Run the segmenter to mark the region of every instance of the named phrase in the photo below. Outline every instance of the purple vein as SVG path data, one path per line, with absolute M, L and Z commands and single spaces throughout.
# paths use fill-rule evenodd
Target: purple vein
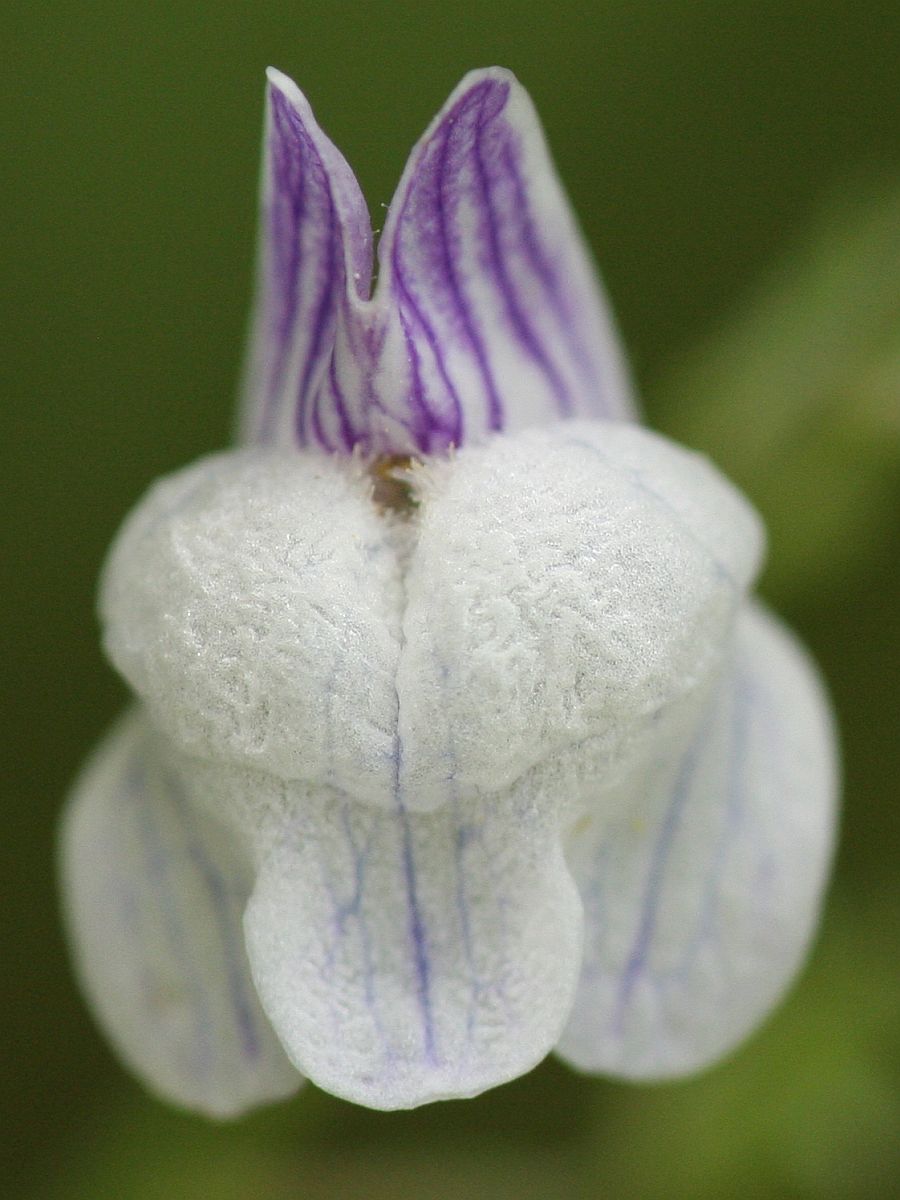
M 337 231 L 339 223 L 329 180 L 320 156 L 316 154 L 315 160 L 324 180 L 323 191 L 327 221 L 324 264 L 320 264 L 320 274 L 323 281 L 314 312 L 311 335 L 308 341 L 303 372 L 298 391 L 295 418 L 295 428 L 300 445 L 305 445 L 305 415 L 311 379 L 318 363 L 327 326 L 333 321 L 335 313 L 334 293 L 344 280 L 336 278 L 337 245 L 341 237 Z M 325 442 L 317 409 L 313 410 L 314 434 L 324 447 Z M 311 147 L 312 143 L 307 136 L 307 146 Z
M 345 936 L 347 919 L 352 918 L 356 921 L 363 961 L 364 979 L 363 987 L 366 1006 L 370 1013 L 383 1046 L 388 1062 L 394 1058 L 394 1053 L 378 1007 L 375 985 L 375 973 L 371 935 L 365 916 L 364 901 L 365 877 L 371 838 L 362 847 L 358 846 L 353 831 L 348 804 L 344 803 L 341 808 L 341 819 L 343 831 L 353 860 L 354 889 L 349 901 L 339 903 L 334 896 L 336 927 L 339 938 Z
M 170 792 L 177 806 L 189 859 L 196 867 L 204 884 L 213 909 L 225 961 L 226 971 L 244 1052 L 249 1059 L 256 1059 L 261 1051 L 246 985 L 246 969 L 242 949 L 236 941 L 228 888 L 220 870 L 206 852 L 196 832 L 186 799 L 174 779 L 166 779 Z
M 460 445 L 464 434 L 463 409 L 457 392 L 447 370 L 438 336 L 411 292 L 405 278 L 405 269 L 401 256 L 401 233 L 403 229 L 406 208 L 413 192 L 410 188 L 400 214 L 391 259 L 392 263 L 393 283 L 399 294 L 400 302 L 397 307 L 414 371 L 413 391 L 410 398 L 422 411 L 428 426 L 421 435 L 426 438 L 430 437 L 431 428 L 442 428 L 446 427 L 428 403 L 422 386 L 418 352 L 411 331 L 407 315 L 420 327 L 430 348 L 435 365 L 454 408 L 454 425 L 448 430 L 453 444 Z M 431 447 L 425 444 L 419 447 L 426 451 Z
M 446 732 L 450 793 L 455 829 L 454 837 L 455 901 L 462 939 L 463 951 L 471 982 L 470 997 L 466 1017 L 467 1038 L 472 1041 L 479 1004 L 484 996 L 488 986 L 482 977 L 476 960 L 468 891 L 468 875 L 466 860 L 468 848 L 482 839 L 482 829 L 470 823 L 464 823 L 457 781 L 458 759 L 452 726 L 448 725 Z M 449 672 L 445 664 L 434 658 L 435 672 L 440 679 L 443 695 L 447 697 Z M 495 983 L 496 992 L 508 1010 L 507 999 L 499 979 Z M 505 936 L 500 940 L 504 945 L 507 940 Z M 449 711 L 449 704 L 445 704 L 445 711 Z
M 427 937 L 418 896 L 418 884 L 410 819 L 401 795 L 400 776 L 402 749 L 398 734 L 395 741 L 394 763 L 397 815 L 400 826 L 402 846 L 401 850 L 409 920 L 408 929 L 417 983 L 417 999 L 422 1020 L 425 1057 L 432 1066 L 438 1064 L 431 995 L 431 966 L 428 954 Z
M 619 989 L 614 1027 L 620 1033 L 625 1011 L 634 988 L 646 964 L 658 917 L 660 898 L 668 861 L 684 807 L 687 801 L 701 746 L 705 740 L 707 729 L 705 725 L 683 758 L 674 787 L 652 855 L 641 911 L 638 929 Z
M 339 379 L 337 365 L 337 354 L 332 352 L 329 365 L 329 381 L 330 389 L 338 419 L 344 451 L 349 451 L 356 442 L 357 438 L 350 419 L 345 397 Z
M 359 402 L 355 408 L 362 424 L 362 430 L 355 433 L 352 445 L 359 446 L 364 453 L 372 453 L 380 446 L 387 452 L 399 451 L 400 447 L 391 444 L 383 445 L 385 431 L 374 419 L 378 413 L 400 426 L 408 437 L 403 443 L 403 449 L 410 449 L 410 444 L 421 450 L 428 450 L 427 432 L 419 433 L 420 426 L 416 414 L 408 403 L 411 397 L 407 394 L 405 415 L 401 415 L 391 409 L 377 390 L 375 378 L 387 335 L 387 323 L 377 304 L 373 302 L 368 305 L 368 311 L 362 319 L 355 319 L 352 312 L 344 324 L 350 356 L 357 364 L 361 364 Z M 408 361 L 414 373 L 412 399 L 422 414 L 426 427 L 428 422 L 427 413 L 421 401 L 421 382 L 419 378 L 417 354 L 413 362 L 414 350 L 404 324 L 402 311 L 395 314 L 400 319 L 408 352 Z
M 492 183 L 483 154 L 483 137 L 497 113 L 485 115 L 486 101 L 489 95 L 485 92 L 477 125 L 474 155 L 476 174 L 483 198 L 488 250 L 491 268 L 509 320 L 518 339 L 528 355 L 534 360 L 543 372 L 556 396 L 557 405 L 562 415 L 569 415 L 573 408 L 566 384 L 529 323 L 517 300 L 516 291 L 508 272 L 506 256 L 501 245 L 498 224 L 498 208 L 492 196 Z
M 515 208 L 519 218 L 521 243 L 536 275 L 542 284 L 559 327 L 582 377 L 589 385 L 597 386 L 600 378 L 595 357 L 586 347 L 576 331 L 580 328 L 578 316 L 572 312 L 571 304 L 563 297 L 558 273 L 547 259 L 533 220 L 527 189 L 512 145 L 507 143 L 503 152 L 504 165 L 513 183 L 517 202 Z
M 449 117 L 443 129 L 443 137 L 438 153 L 436 189 L 436 209 L 440 233 L 439 244 L 446 282 L 459 318 L 483 378 L 487 396 L 488 428 L 496 431 L 503 428 L 503 410 L 485 348 L 475 328 L 470 309 L 465 299 L 451 253 L 446 200 L 450 189 L 447 184 L 447 175 L 453 131 Z M 470 120 L 462 127 L 464 132 L 472 130 L 471 110 L 477 100 L 482 98 L 491 85 L 487 84 L 469 94 L 453 115 L 457 119 L 462 112 Z
M 271 98 L 273 127 L 270 137 L 271 173 L 272 194 L 267 219 L 269 229 L 268 264 L 269 278 L 265 287 L 270 299 L 275 293 L 277 306 L 274 336 L 276 344 L 272 365 L 268 373 L 260 425 L 260 440 L 267 441 L 270 436 L 274 402 L 282 388 L 291 339 L 290 331 L 296 316 L 298 289 L 297 285 L 302 268 L 302 257 L 297 233 L 304 219 L 306 202 L 305 177 L 302 169 L 294 175 L 288 135 L 294 132 L 289 114 L 279 93 L 273 93 Z
M 425 400 L 419 350 L 410 328 L 406 313 L 400 308 L 399 318 L 406 345 L 410 370 L 411 399 L 415 408 L 423 417 L 422 423 L 417 424 L 416 431 L 419 448 L 427 453 L 434 448 L 432 444 L 435 431 L 443 428 L 443 424 L 429 408 Z M 442 358 L 435 343 L 432 347 L 438 367 L 446 385 L 454 406 L 454 420 L 448 431 L 452 442 L 457 444 L 462 440 L 463 425 L 462 408 L 456 393 L 449 381 Z M 426 329 L 426 336 L 431 340 L 430 331 Z M 414 312 L 418 314 L 418 309 L 413 305 Z
M 128 766 L 126 792 L 133 805 L 145 867 L 152 894 L 157 902 L 170 949 L 177 963 L 184 981 L 193 994 L 192 1022 L 199 1053 L 197 1062 L 201 1075 L 208 1075 L 213 1057 L 213 1050 L 210 1036 L 211 1028 L 206 990 L 196 972 L 193 960 L 185 944 L 185 931 L 183 917 L 178 913 L 171 884 L 170 858 L 161 839 L 159 829 L 153 818 L 153 805 L 147 795 L 147 771 L 141 759 L 136 754 Z

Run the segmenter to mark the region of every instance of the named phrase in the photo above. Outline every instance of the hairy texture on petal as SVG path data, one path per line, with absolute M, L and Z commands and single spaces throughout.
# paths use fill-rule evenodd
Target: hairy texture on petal
M 218 1117 L 233 1116 L 257 1104 L 289 1095 L 301 1083 L 261 1010 L 249 975 L 240 918 L 253 881 L 250 868 L 222 827 L 189 803 L 168 760 L 166 743 L 153 733 L 141 713 L 124 718 L 101 747 L 76 787 L 66 814 L 62 840 L 64 902 L 79 975 L 97 1017 L 121 1055 L 152 1090 L 175 1103 Z
M 581 236 L 549 156 L 536 113 L 528 96 L 509 71 L 494 69 L 469 73 L 457 88 L 412 153 L 392 203 L 379 249 L 379 293 L 392 313 L 378 386 L 389 407 L 404 406 L 415 446 L 425 452 L 480 442 L 490 433 L 576 416 L 626 420 L 634 415 L 631 394 L 608 312 Z
M 256 986 L 270 1019 L 294 1062 L 319 1085 L 339 1095 L 376 1108 L 404 1108 L 447 1097 L 472 1095 L 527 1071 L 553 1047 L 569 1010 L 581 955 L 581 905 L 559 848 L 555 803 L 533 795 L 525 784 L 514 793 L 448 805 L 437 814 L 410 813 L 399 794 L 394 811 L 378 810 L 322 790 L 298 793 L 281 835 L 265 857 L 245 921 L 248 950 Z
M 302 445 L 315 444 L 326 450 L 349 450 L 360 438 L 359 414 L 342 392 L 334 373 L 334 349 L 339 327 L 346 342 L 344 367 L 356 366 L 354 350 L 358 349 L 361 363 L 367 363 L 358 302 L 368 298 L 372 264 L 372 238 L 368 212 L 354 174 L 338 150 L 321 131 L 304 96 L 288 78 L 270 68 L 261 194 L 260 235 L 256 306 L 244 388 L 242 430 L 247 440 Z M 359 376 L 344 383 L 359 387 Z
M 654 737 L 659 714 L 701 685 L 719 668 L 737 606 L 758 564 L 761 534 L 751 509 L 704 460 L 630 424 L 569 422 L 552 430 L 526 431 L 418 468 L 410 478 L 417 506 L 403 523 L 384 516 L 371 501 L 371 481 L 354 461 L 255 449 L 211 458 L 158 484 L 132 516 L 111 551 L 100 602 L 109 656 L 153 711 L 155 721 L 186 751 L 328 786 L 388 808 L 394 803 L 395 738 L 405 746 L 398 772 L 409 808 L 429 810 L 453 798 L 506 788 L 545 757 L 591 742 L 580 760 L 587 775 L 625 770 L 635 744 Z
M 392 750 L 396 719 L 395 675 L 400 646 L 401 593 L 398 561 L 389 542 L 390 528 L 370 500 L 371 486 L 354 462 L 312 456 L 250 450 L 207 459 L 157 484 L 126 523 L 109 557 L 100 594 L 106 649 L 114 663 L 151 708 L 156 722 L 190 753 L 258 766 L 283 777 L 322 780 L 388 804 L 392 793 Z
M 576 1066 L 649 1080 L 675 1076 L 701 1068 L 728 1052 L 768 1013 L 802 962 L 817 918 L 833 841 L 835 784 L 834 741 L 827 705 L 810 663 L 787 633 L 762 611 L 752 607 L 740 616 L 735 663 L 693 731 L 668 730 L 629 780 L 608 796 L 597 790 L 595 819 L 575 829 L 569 857 L 584 900 L 587 926 L 584 967 L 572 1016 L 558 1051 Z
M 244 390 L 242 432 L 245 440 L 343 452 L 358 448 L 371 455 L 427 453 L 484 441 L 489 434 L 575 416 L 630 420 L 635 407 L 614 330 L 590 260 L 550 159 L 536 115 L 527 94 L 509 72 L 491 68 L 466 75 L 413 151 L 389 211 L 379 251 L 380 280 L 370 300 L 371 234 L 364 202 L 349 165 L 317 125 L 305 98 L 287 77 L 270 70 L 263 174 L 257 299 Z
M 440 804 L 455 791 L 501 789 L 545 757 L 591 741 L 584 768 L 607 779 L 634 754 L 633 743 L 653 738 L 659 716 L 718 672 L 738 604 L 759 563 L 760 525 L 748 505 L 706 461 L 632 425 L 575 422 L 463 449 L 450 463 L 430 462 L 419 484 L 418 542 L 407 572 L 404 641 L 398 674 L 399 726 L 405 750 L 402 768 L 404 787 L 419 808 Z

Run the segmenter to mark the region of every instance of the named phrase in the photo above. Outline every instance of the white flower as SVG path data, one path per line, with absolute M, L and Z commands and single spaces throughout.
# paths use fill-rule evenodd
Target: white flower
M 753 510 L 706 461 L 637 426 L 610 321 L 527 96 L 509 73 L 494 69 L 467 75 L 414 150 L 386 219 L 373 298 L 369 218 L 354 177 L 289 79 L 270 71 L 260 288 L 243 415 L 245 448 L 209 458 L 156 485 L 124 525 L 105 568 L 101 601 L 107 652 L 142 701 L 101 747 L 76 788 L 64 824 L 65 897 L 78 970 L 95 1012 L 122 1056 L 158 1094 L 214 1115 L 229 1115 L 292 1091 L 306 1074 L 327 1090 L 373 1107 L 393 1108 L 475 1093 L 527 1071 L 553 1048 L 578 1068 L 650 1080 L 691 1072 L 727 1053 L 773 1006 L 801 962 L 817 917 L 834 825 L 834 751 L 827 706 L 810 663 L 783 628 L 746 597 L 761 560 L 762 533 Z

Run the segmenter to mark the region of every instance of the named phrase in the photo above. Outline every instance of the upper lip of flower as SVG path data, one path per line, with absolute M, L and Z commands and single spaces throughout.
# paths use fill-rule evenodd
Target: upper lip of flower
M 317 125 L 305 98 L 288 78 L 270 68 L 262 191 L 262 220 L 256 316 L 244 387 L 243 431 L 248 439 L 346 452 L 355 446 L 372 455 L 427 453 L 482 440 L 491 433 L 570 416 L 629 419 L 636 410 L 604 298 L 553 166 L 531 100 L 509 72 L 494 67 L 467 75 L 413 150 L 388 212 L 378 249 L 379 279 L 371 299 L 372 237 L 365 203 L 350 167 Z

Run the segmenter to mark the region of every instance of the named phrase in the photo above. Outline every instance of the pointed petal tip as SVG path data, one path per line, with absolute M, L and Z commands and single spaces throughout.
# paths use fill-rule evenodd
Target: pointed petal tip
M 452 94 L 459 93 L 487 82 L 522 87 L 513 71 L 502 66 L 494 65 L 489 67 L 474 68 L 467 72 L 462 78 Z
M 312 107 L 305 94 L 291 78 L 277 68 L 269 66 L 266 70 L 267 91 L 268 103 L 272 103 L 276 93 L 300 114 L 305 124 L 311 123 L 313 127 L 317 127 Z
M 279 69 L 272 66 L 268 66 L 265 71 L 266 80 L 269 87 L 280 91 L 288 95 L 303 95 L 296 83 L 287 75 Z
M 426 129 L 410 156 L 410 161 L 414 157 L 417 149 L 426 143 L 447 120 L 457 106 L 469 96 L 476 92 L 489 90 L 495 93 L 500 102 L 497 106 L 495 116 L 499 116 L 509 102 L 510 94 L 517 94 L 524 97 L 527 103 L 531 103 L 529 94 L 511 70 L 498 66 L 471 69 L 466 73 L 452 90 Z

